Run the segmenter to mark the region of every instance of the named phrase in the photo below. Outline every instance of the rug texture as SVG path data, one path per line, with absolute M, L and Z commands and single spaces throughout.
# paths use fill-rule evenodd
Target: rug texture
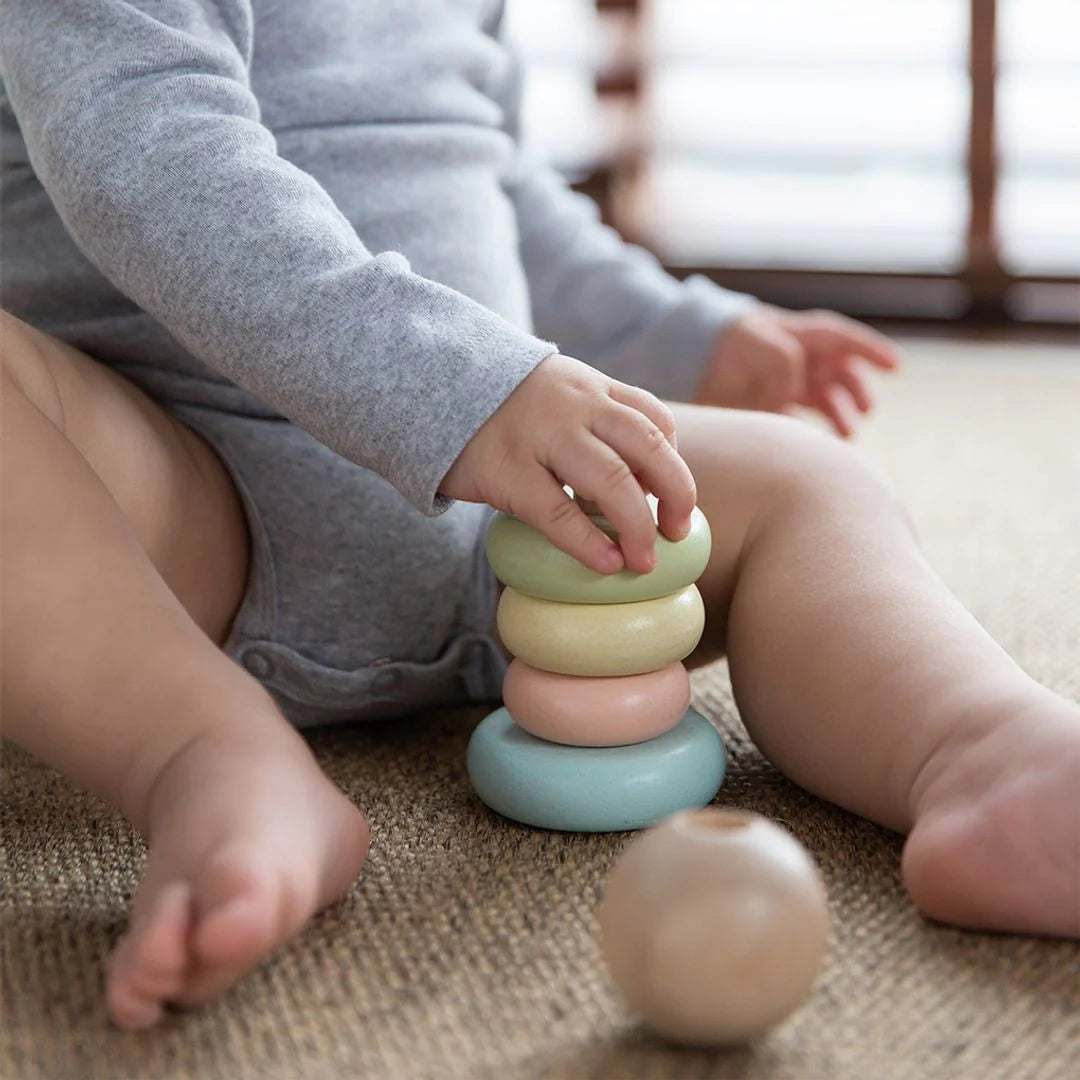
M 927 923 L 907 903 L 898 874 L 900 838 L 806 795 L 772 769 L 749 742 L 738 721 L 722 664 L 695 674 L 695 704 L 721 727 L 731 752 L 730 774 L 718 802 L 761 812 L 788 825 L 817 858 L 829 889 L 832 923 L 829 962 L 809 1003 L 781 1026 L 749 1046 L 717 1053 L 680 1050 L 646 1034 L 620 1003 L 599 962 L 594 912 L 607 872 L 627 837 L 563 835 L 534 831 L 497 819 L 472 798 L 462 769 L 466 739 L 481 713 L 471 710 L 424 716 L 393 725 L 318 732 L 311 741 L 327 772 L 366 810 L 375 836 L 366 872 L 347 897 L 217 1004 L 171 1018 L 160 1030 L 128 1035 L 108 1027 L 100 991 L 103 961 L 122 926 L 145 850 L 116 814 L 10 746 L 5 747 L 2 803 L 3 1023 L 0 1072 L 5 1078 L 373 1078 L 649 1077 L 872 1078 L 1074 1078 L 1080 1075 L 1080 947 L 1075 943 L 967 933 Z M 972 611 L 1033 675 L 1080 701 L 1080 357 L 1062 349 L 912 343 L 907 373 L 879 387 L 881 410 L 858 444 L 890 474 L 911 507 L 932 560 Z

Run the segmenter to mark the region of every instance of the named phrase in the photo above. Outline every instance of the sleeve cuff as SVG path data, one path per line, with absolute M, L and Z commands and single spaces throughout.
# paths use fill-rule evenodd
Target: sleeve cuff
M 417 403 L 418 413 L 427 420 L 402 458 L 389 466 L 385 475 L 404 496 L 425 515 L 436 516 L 452 507 L 454 500 L 438 492 L 438 488 L 458 456 L 480 428 L 540 362 L 558 351 L 558 346 L 494 321 L 477 331 L 481 341 L 480 355 L 492 358 L 481 376 L 459 385 L 459 392 L 450 399 L 440 393 L 441 416 L 432 415 L 430 406 Z
M 706 369 L 718 337 L 735 320 L 757 305 L 759 301 L 751 295 L 725 290 L 701 275 L 694 275 L 681 284 L 683 295 L 660 320 L 638 338 L 620 359 L 619 379 L 634 382 L 661 398 L 676 401 L 691 401 Z

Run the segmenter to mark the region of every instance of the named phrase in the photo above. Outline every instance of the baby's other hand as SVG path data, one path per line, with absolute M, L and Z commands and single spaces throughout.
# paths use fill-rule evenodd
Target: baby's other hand
M 677 452 L 674 418 L 669 408 L 646 391 L 615 381 L 575 359 L 556 354 L 545 359 L 531 372 L 469 441 L 446 475 L 438 491 L 448 497 L 489 504 L 529 522 L 558 547 L 598 572 L 614 572 L 624 568 L 644 574 L 655 566 L 656 524 L 645 496 L 646 489 L 659 499 L 658 527 L 668 539 L 681 540 L 688 532 L 697 492 L 689 468 Z M 597 504 L 618 533 L 618 547 L 563 490 L 564 483 Z
M 889 339 L 861 323 L 830 311 L 791 311 L 762 304 L 731 324 L 719 337 L 694 399 L 696 403 L 785 413 L 795 406 L 807 407 L 823 414 L 843 438 L 854 433 L 857 414 L 870 412 L 873 403 L 862 367 L 864 361 L 882 370 L 893 371 L 900 365 L 897 349 Z

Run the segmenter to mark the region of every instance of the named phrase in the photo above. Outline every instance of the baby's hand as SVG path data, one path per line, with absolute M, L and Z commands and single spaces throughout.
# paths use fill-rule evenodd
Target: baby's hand
M 557 354 L 546 358 L 531 372 L 470 440 L 445 476 L 439 491 L 450 498 L 487 503 L 530 523 L 558 547 L 598 572 L 616 572 L 624 567 L 643 574 L 654 567 L 656 527 L 645 494 L 646 488 L 659 499 L 658 527 L 668 539 L 681 540 L 688 532 L 697 492 L 689 468 L 677 452 L 674 419 L 668 407 L 646 391 L 613 380 L 579 361 Z M 597 503 L 618 534 L 618 547 L 563 490 L 564 484 Z
M 869 412 L 873 403 L 859 362 L 865 360 L 879 369 L 892 371 L 900 361 L 895 346 L 881 334 L 849 318 L 827 311 L 797 312 L 761 305 L 734 322 L 719 338 L 694 400 L 701 404 L 782 412 L 797 404 L 821 412 L 841 436 L 847 437 L 854 433 L 856 414 Z

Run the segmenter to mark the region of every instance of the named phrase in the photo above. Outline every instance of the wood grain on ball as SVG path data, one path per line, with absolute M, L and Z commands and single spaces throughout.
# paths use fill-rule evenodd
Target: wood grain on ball
M 722 1045 L 747 1039 L 778 1023 L 806 998 L 823 963 L 828 926 L 825 890 L 813 860 L 790 833 L 757 814 L 711 809 L 679 814 L 634 840 L 619 858 L 609 878 L 599 913 L 603 952 L 614 981 L 632 1007 L 660 1034 L 695 1045 Z

